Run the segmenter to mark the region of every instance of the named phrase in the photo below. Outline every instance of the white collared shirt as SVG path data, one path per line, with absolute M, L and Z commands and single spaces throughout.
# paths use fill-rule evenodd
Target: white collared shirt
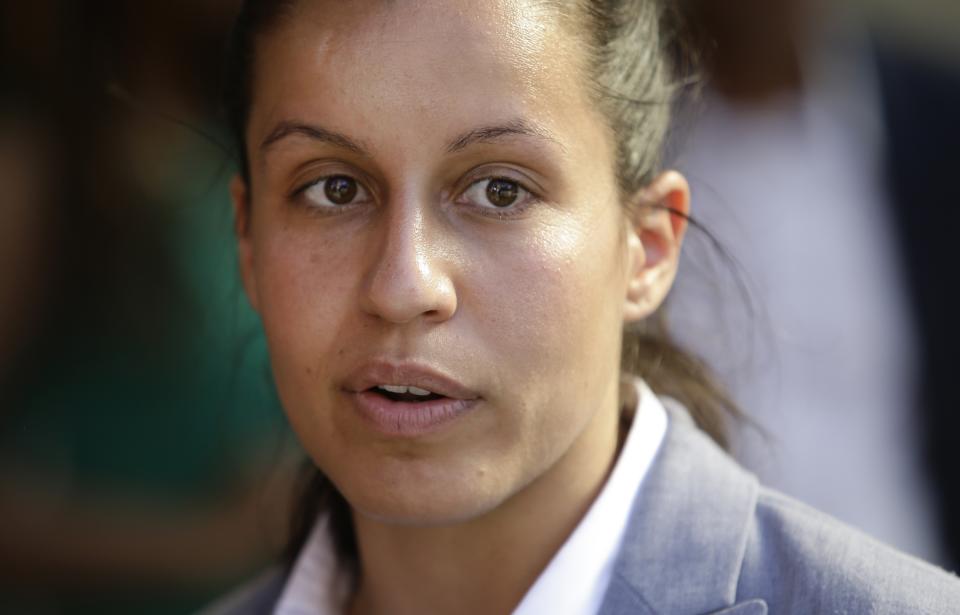
M 598 611 L 612 575 L 613 565 L 628 523 L 632 503 L 664 438 L 667 425 L 667 414 L 660 401 L 643 381 L 637 380 L 638 408 L 622 450 L 604 486 L 587 513 L 515 609 L 514 615 L 538 615 L 545 614 L 594 615 Z M 273 615 L 340 615 L 348 583 L 337 572 L 337 564 L 325 517 L 317 523 L 295 563 Z

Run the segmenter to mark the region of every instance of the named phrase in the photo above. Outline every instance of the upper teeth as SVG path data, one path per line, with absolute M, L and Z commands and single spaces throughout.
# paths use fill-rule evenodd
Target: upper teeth
M 431 391 L 413 386 L 391 385 L 381 384 L 376 387 L 392 393 L 399 394 L 409 393 L 420 396 L 426 396 L 431 395 Z

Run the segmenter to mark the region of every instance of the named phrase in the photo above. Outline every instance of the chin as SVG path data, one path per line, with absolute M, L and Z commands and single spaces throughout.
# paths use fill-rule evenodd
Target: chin
M 356 513 L 374 521 L 385 524 L 427 527 L 453 525 L 468 522 L 489 513 L 503 503 L 509 494 L 501 494 L 476 482 L 461 479 L 448 481 L 435 481 L 428 484 L 405 484 L 399 480 L 387 486 L 382 484 L 371 489 L 355 489 L 342 492 Z

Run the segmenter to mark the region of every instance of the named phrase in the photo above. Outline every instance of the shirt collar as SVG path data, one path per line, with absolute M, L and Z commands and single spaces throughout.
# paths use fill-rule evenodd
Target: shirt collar
M 513 615 L 534 615 L 554 612 L 592 614 L 597 612 L 610 581 L 614 562 L 628 524 L 632 502 L 641 485 L 664 438 L 667 426 L 667 415 L 660 401 L 642 380 L 637 380 L 638 404 L 631 428 L 618 458 L 602 490 L 584 517 L 522 600 Z M 273 615 L 341 615 L 349 583 L 338 571 L 336 558 L 325 517 L 320 517 L 290 573 L 288 580 Z
M 315 524 L 290 573 L 286 585 L 274 610 L 274 615 L 342 615 L 350 585 L 348 578 L 338 569 L 335 551 L 329 529 L 327 515 L 322 515 Z
M 513 615 L 536 615 L 547 613 L 593 614 L 597 612 L 610 581 L 613 565 L 629 521 L 632 503 L 662 442 L 667 426 L 667 413 L 658 399 L 644 382 L 637 380 L 638 406 L 625 443 L 604 487 L 584 517 L 515 610 Z

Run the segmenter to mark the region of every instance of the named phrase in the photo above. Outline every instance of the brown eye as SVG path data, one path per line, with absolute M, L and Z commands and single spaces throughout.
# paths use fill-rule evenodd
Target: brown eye
M 344 175 L 333 175 L 320 178 L 303 190 L 303 198 L 310 206 L 316 209 L 328 209 L 332 210 L 369 201 L 369 195 L 364 187 L 354 178 Z
M 507 207 L 513 204 L 518 198 L 520 188 L 516 182 L 500 178 L 489 179 L 486 188 L 486 199 L 493 205 L 497 207 Z
M 324 183 L 324 192 L 329 201 L 338 205 L 344 205 L 349 203 L 356 197 L 358 190 L 356 181 L 351 178 L 344 176 L 336 176 L 325 179 Z
M 487 177 L 473 182 L 462 194 L 459 200 L 494 215 L 499 219 L 503 219 L 509 216 L 517 215 L 538 198 L 520 182 L 504 176 L 498 177 Z

